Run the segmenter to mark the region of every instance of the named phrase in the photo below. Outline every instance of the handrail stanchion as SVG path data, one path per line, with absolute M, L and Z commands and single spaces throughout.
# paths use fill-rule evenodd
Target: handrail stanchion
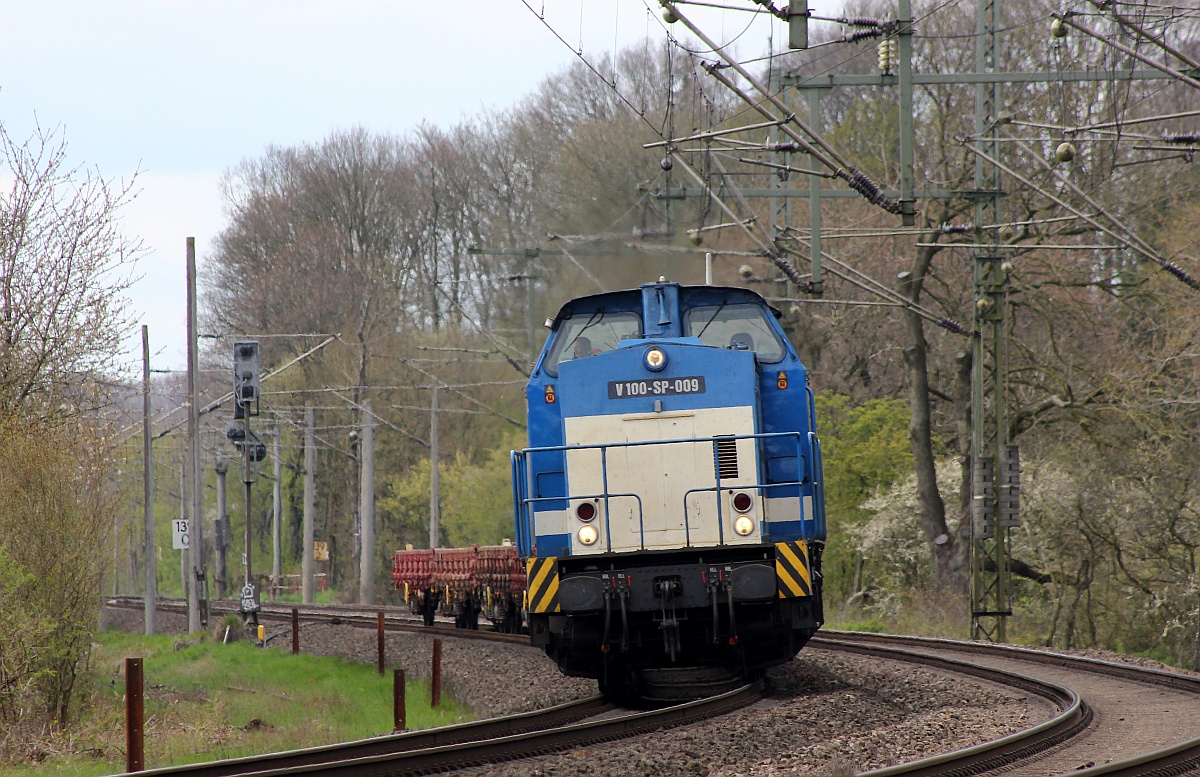
M 611 537 L 610 508 L 610 500 L 608 488 L 607 467 L 607 446 L 600 446 L 601 460 L 602 486 L 604 503 L 606 547 L 608 553 L 612 551 Z M 644 551 L 644 533 L 643 531 L 642 548 Z
M 718 440 L 713 437 L 712 445 L 715 481 L 715 491 L 717 514 L 719 545 L 724 545 L 723 526 L 723 519 L 721 487 L 721 480 L 718 449 Z

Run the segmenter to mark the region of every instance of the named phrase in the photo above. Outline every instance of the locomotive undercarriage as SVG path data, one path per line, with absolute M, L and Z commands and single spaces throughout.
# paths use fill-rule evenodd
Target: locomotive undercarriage
M 602 689 L 613 696 L 637 696 L 665 670 L 711 667 L 727 669 L 736 681 L 754 679 L 766 668 L 793 658 L 820 626 L 819 548 L 814 548 L 812 561 L 813 597 L 779 598 L 772 545 L 756 545 L 566 558 L 558 559 L 560 614 L 530 613 L 532 644 L 543 647 L 565 674 L 597 679 Z

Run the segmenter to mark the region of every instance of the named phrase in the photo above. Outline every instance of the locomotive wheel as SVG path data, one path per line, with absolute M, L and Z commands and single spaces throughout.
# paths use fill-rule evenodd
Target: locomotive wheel
M 647 701 L 659 703 L 678 703 L 721 694 L 743 686 L 746 682 L 737 670 L 719 667 L 692 667 L 644 669 L 639 672 L 641 698 Z
M 599 692 L 610 702 L 624 706 L 629 706 L 641 698 L 638 689 L 636 673 L 623 667 L 611 666 L 598 680 Z

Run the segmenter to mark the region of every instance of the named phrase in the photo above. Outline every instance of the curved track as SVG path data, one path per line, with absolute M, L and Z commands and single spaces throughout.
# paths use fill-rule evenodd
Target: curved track
M 811 640 L 810 649 L 852 652 L 917 664 L 1015 687 L 1049 700 L 1058 711 L 1050 720 L 1021 732 L 971 748 L 865 773 L 871 777 L 972 775 L 1002 772 L 1036 777 L 1064 775 L 1178 775 L 1200 770 L 1200 739 L 1195 721 L 1200 719 L 1200 677 L 1003 645 L 886 635 L 826 631 Z M 599 714 L 598 698 L 546 711 L 352 743 L 227 762 L 157 770 L 154 774 L 184 774 L 208 777 L 252 772 L 268 774 L 328 773 L 369 774 L 418 774 L 526 757 L 644 733 L 729 712 L 751 703 L 755 693 L 748 687 L 709 700 L 567 726 L 561 721 Z M 387 629 L 422 632 L 430 635 L 528 644 L 526 637 L 437 626 L 428 629 L 400 608 L 297 606 L 304 622 L 329 622 L 375 628 L 377 611 L 384 610 Z M 292 605 L 264 607 L 260 619 L 290 620 Z M 109 600 L 112 607 L 140 607 L 141 599 Z M 236 611 L 236 602 L 219 602 L 212 611 Z M 168 611 L 183 604 L 164 601 L 159 606 Z M 567 715 L 556 722 L 542 715 Z
M 974 642 L 825 631 L 811 642 L 809 647 L 864 651 L 899 649 L 934 661 L 951 657 L 980 668 L 1023 676 L 1032 681 L 1067 686 L 1076 691 L 1090 712 L 1090 722 L 1067 741 L 1023 760 L 1016 773 L 1030 777 L 1056 777 L 1060 775 L 1178 775 L 1200 770 L 1200 737 L 1196 737 L 1200 715 L 1200 677 L 1019 647 Z M 939 757 L 865 773 L 877 777 L 905 774 L 938 775 L 984 773 L 976 769 L 963 770 L 956 752 Z
M 597 716 L 613 708 L 597 697 L 541 711 L 416 732 L 381 737 L 356 742 L 226 761 L 156 769 L 140 773 L 151 775 L 185 775 L 189 777 L 226 777 L 230 775 L 252 774 L 262 777 L 303 774 L 351 777 L 421 775 L 501 762 L 648 733 L 668 727 L 691 724 L 747 706 L 763 696 L 760 686 L 746 686 L 722 695 L 646 712 L 634 712 L 583 722 L 569 723 L 584 717 Z

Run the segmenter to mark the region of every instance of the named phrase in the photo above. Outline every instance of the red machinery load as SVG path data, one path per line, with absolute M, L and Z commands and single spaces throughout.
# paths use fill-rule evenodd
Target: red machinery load
M 519 629 L 526 585 L 525 567 L 513 544 L 494 546 L 408 550 L 396 550 L 393 561 L 393 581 L 395 589 L 405 589 L 407 599 L 415 607 L 437 607 L 454 613 L 459 624 L 471 629 L 474 615 L 462 619 L 462 612 L 481 612 L 505 631 Z
M 526 586 L 526 570 L 524 564 L 517 554 L 515 546 L 510 545 L 479 547 L 476 574 L 479 583 L 497 592 L 511 593 L 518 597 L 524 593 Z
M 411 589 L 418 589 L 427 588 L 433 585 L 433 571 L 434 551 L 429 549 L 417 549 L 415 550 L 397 550 L 394 555 L 392 572 L 394 588 L 399 589 L 403 588 L 407 585 Z

